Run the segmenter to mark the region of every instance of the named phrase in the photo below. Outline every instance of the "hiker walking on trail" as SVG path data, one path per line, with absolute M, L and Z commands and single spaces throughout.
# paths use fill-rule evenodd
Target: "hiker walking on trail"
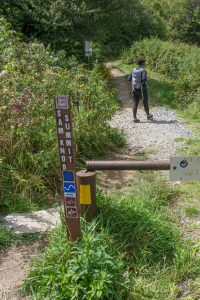
M 147 120 L 153 120 L 153 115 L 149 113 L 148 95 L 147 86 L 147 72 L 145 69 L 145 59 L 142 58 L 138 60 L 138 67 L 135 68 L 129 76 L 127 80 L 132 81 L 132 94 L 133 108 L 133 112 L 134 122 L 137 123 L 141 121 L 137 118 L 137 113 L 138 105 L 141 98 L 143 101 L 144 109 L 147 115 Z

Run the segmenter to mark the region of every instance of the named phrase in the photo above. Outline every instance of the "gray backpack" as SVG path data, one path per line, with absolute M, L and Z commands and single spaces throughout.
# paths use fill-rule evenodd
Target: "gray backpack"
M 142 76 L 144 69 L 142 67 L 138 67 L 134 69 L 132 73 L 132 88 L 135 89 L 141 89 L 141 87 L 143 83 Z

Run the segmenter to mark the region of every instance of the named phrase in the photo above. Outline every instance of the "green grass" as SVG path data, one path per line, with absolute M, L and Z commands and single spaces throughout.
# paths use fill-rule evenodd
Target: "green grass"
M 39 196 L 38 194 L 38 198 L 25 196 L 26 195 L 20 195 L 17 197 L 12 197 L 14 198 L 9 197 L 6 199 L 1 203 L 0 204 L 0 212 L 5 215 L 8 214 L 22 212 L 28 212 L 35 211 L 43 209 L 46 209 L 53 206 L 52 203 L 54 202 L 49 203 L 42 201 Z M 55 200 L 54 205 L 58 205 L 58 201 L 56 201 Z
M 14 240 L 14 235 L 10 232 L 12 231 L 7 230 L 3 225 L 0 225 L 0 249 L 6 248 L 6 247 L 11 245 L 12 244 Z
M 199 215 L 199 211 L 197 207 L 193 206 L 189 206 L 185 208 L 185 212 L 186 216 L 192 217 L 193 216 L 198 216 Z
M 55 230 L 42 259 L 35 262 L 25 283 L 25 291 L 32 295 L 33 299 L 57 299 L 61 300 L 74 299 L 111 299 L 115 300 L 122 299 L 145 300 L 149 299 L 156 300 L 174 300 L 185 293 L 193 299 L 198 299 L 193 297 L 200 286 L 200 271 L 199 246 L 194 243 L 182 240 L 174 218 L 170 217 L 167 211 L 177 196 L 177 191 L 172 188 L 152 174 L 138 173 L 138 177 L 134 179 L 133 185 L 135 188 L 133 194 L 128 196 L 105 196 L 102 192 L 98 193 L 99 216 L 93 222 L 89 223 L 82 219 L 83 240 L 79 243 L 72 244 L 66 240 L 66 229 L 62 226 Z
M 123 299 L 126 293 L 128 280 L 127 276 L 124 276 L 126 263 L 120 251 L 119 247 L 114 248 L 107 229 L 100 228 L 99 221 L 88 224 L 82 219 L 83 239 L 80 243 L 70 244 L 66 239 L 66 229 L 64 226 L 60 227 L 54 232 L 50 243 L 42 260 L 35 263 L 26 282 L 26 291 L 34 295 L 34 299 L 105 299 Z
M 24 234 L 15 234 L 11 231 L 6 228 L 3 224 L 0 224 L 0 250 L 4 250 L 8 247 L 13 245 L 17 245 L 18 246 L 22 244 L 38 240 L 39 239 L 43 238 L 48 235 L 46 234 L 48 233 L 42 233 Z

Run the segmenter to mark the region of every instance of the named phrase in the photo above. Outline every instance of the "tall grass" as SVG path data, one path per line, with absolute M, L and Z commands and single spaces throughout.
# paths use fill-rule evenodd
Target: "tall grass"
M 109 240 L 109 235 L 106 228 L 99 231 L 99 223 L 94 221 L 91 225 L 82 220 L 83 239 L 80 243 L 70 244 L 66 239 L 66 230 L 63 226 L 57 229 L 54 233 L 51 241 L 46 251 L 43 259 L 35 263 L 26 282 L 26 290 L 30 293 L 34 295 L 35 299 L 92 299 L 123 299 L 126 292 L 126 276 L 124 276 L 125 268 L 125 262 L 118 248 L 114 248 Z
M 59 192 L 60 180 L 57 150 L 56 132 L 53 99 L 55 95 L 71 95 L 75 139 L 77 158 L 79 164 L 83 162 L 85 158 L 95 158 L 110 150 L 115 149 L 119 146 L 123 145 L 124 141 L 120 133 L 111 129 L 107 122 L 117 108 L 116 93 L 111 89 L 109 80 L 105 77 L 105 70 L 101 65 L 95 64 L 91 70 L 79 65 L 74 61 L 70 68 L 63 66 L 63 61 L 68 62 L 59 52 L 57 55 L 39 43 L 28 43 L 21 42 L 19 37 L 15 32 L 11 32 L 8 25 L 0 19 L 0 26 L 3 42 L 0 49 L 0 64 L 1 68 L 0 93 L 0 141 L 1 145 L 0 156 L 0 175 L 1 179 L 0 204 L 0 211 L 4 213 L 20 211 L 34 210 L 54 203 Z M 78 96 L 80 100 L 80 106 L 78 111 L 77 100 Z M 86 77 L 84 82 L 80 81 L 80 76 Z
M 47 232 L 43 233 L 23 234 L 15 234 L 11 231 L 7 229 L 4 225 L 0 223 L 0 251 L 4 250 L 8 247 L 12 245 L 16 245 L 18 246 L 22 244 L 35 241 L 41 239 L 45 239 L 43 238 L 47 236 Z
M 182 294 L 195 295 L 197 286 L 199 286 L 200 270 L 200 263 L 197 253 L 199 248 L 181 241 L 179 231 L 174 221 L 167 213 L 167 208 L 177 195 L 166 183 L 159 181 L 154 182 L 153 178 L 148 176 L 143 179 L 139 176 L 134 181 L 134 186 L 138 186 L 130 196 L 119 196 L 107 197 L 100 191 L 97 198 L 100 211 L 98 218 L 89 224 L 82 218 L 83 242 L 72 244 L 66 241 L 66 235 L 65 228 L 61 227 L 55 231 L 42 259 L 35 262 L 25 283 L 25 290 L 32 295 L 34 299 L 129 299 L 175 300 Z M 195 283 L 195 287 L 191 287 L 190 279 Z M 186 286 L 188 282 L 188 291 Z

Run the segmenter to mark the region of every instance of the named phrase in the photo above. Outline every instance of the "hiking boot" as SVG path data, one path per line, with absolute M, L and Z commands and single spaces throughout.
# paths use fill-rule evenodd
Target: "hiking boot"
M 153 120 L 153 115 L 151 114 L 150 113 L 148 117 L 147 115 L 147 120 Z
M 139 123 L 140 121 L 140 120 L 136 118 L 135 117 L 133 121 L 136 123 Z

